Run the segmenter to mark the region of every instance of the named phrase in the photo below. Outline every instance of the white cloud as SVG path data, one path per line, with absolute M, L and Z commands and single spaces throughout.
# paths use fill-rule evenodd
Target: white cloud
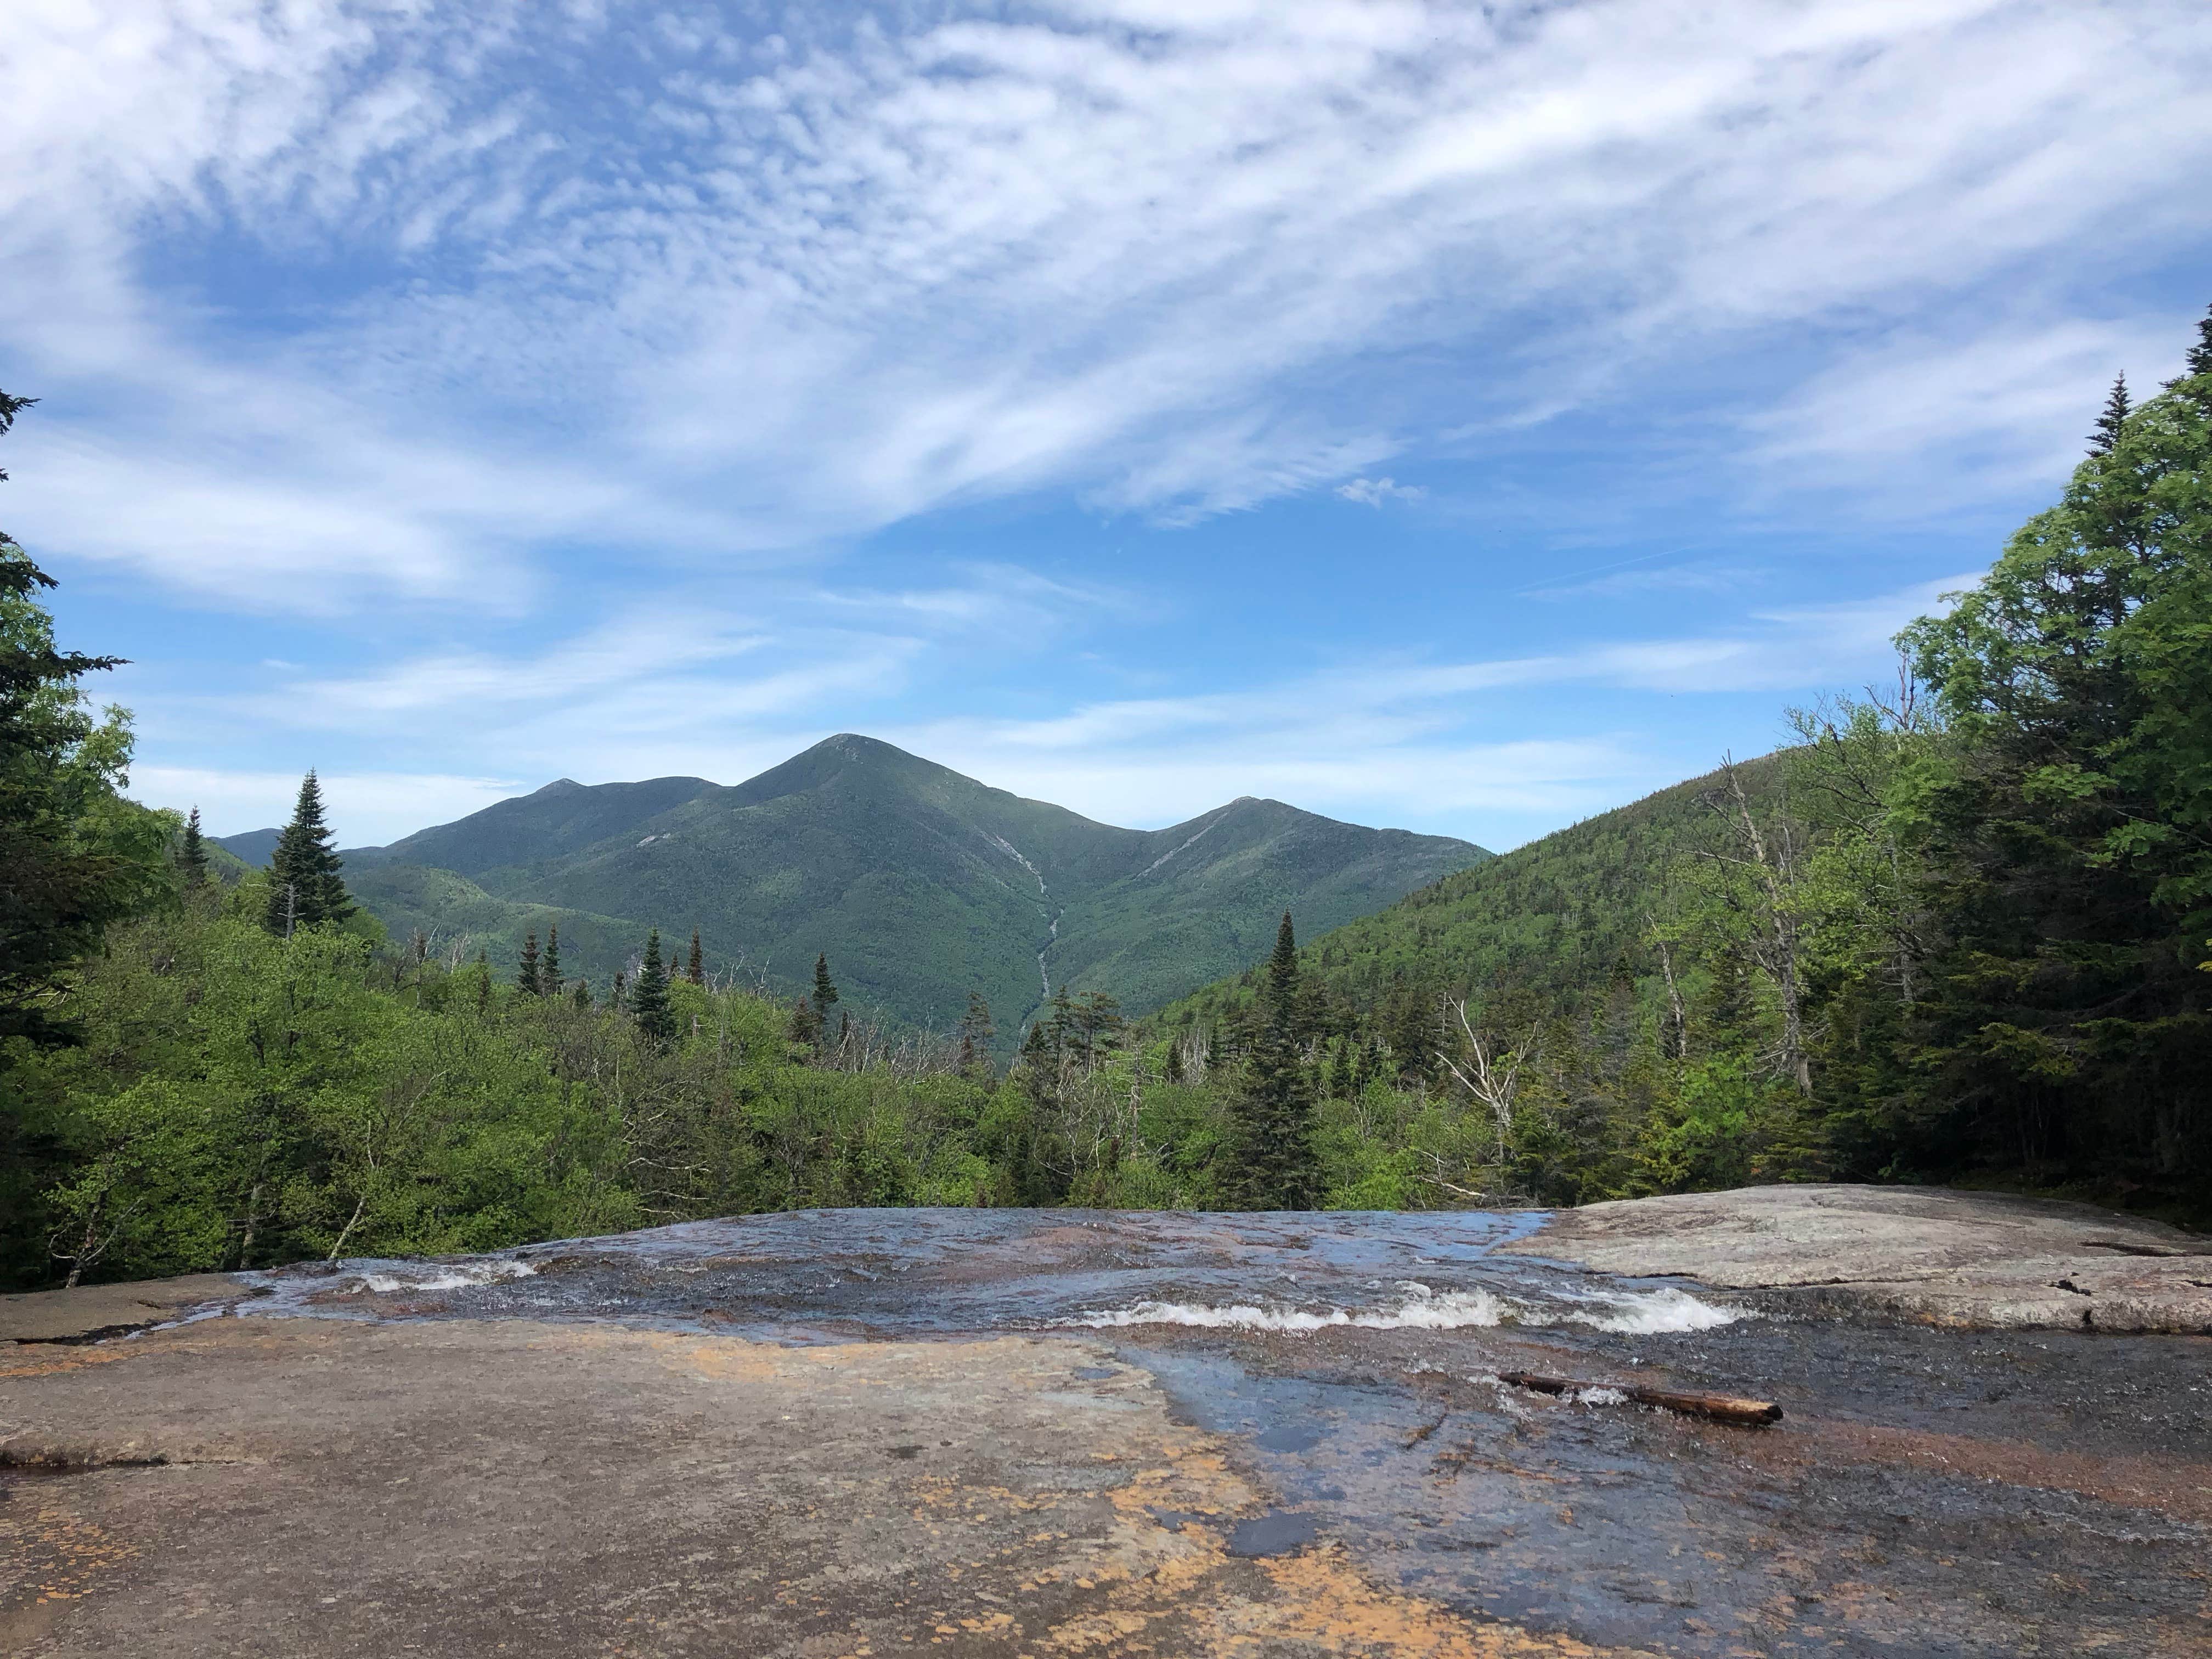
M 1341 498 L 1359 504 L 1379 507 L 1386 501 L 1393 500 L 1410 502 L 1422 499 L 1427 493 L 1422 487 L 1399 484 L 1390 477 L 1371 479 L 1362 477 L 1339 486 L 1334 493 Z
M 58 552 L 112 560 L 234 604 L 337 610 L 374 591 L 431 603 L 527 605 L 532 562 L 580 538 L 683 561 L 724 560 L 867 531 L 928 508 L 1047 487 L 1173 522 L 1327 484 L 1450 428 L 1476 434 L 1659 388 L 1713 356 L 1851 323 L 1870 356 L 1910 357 L 1912 319 L 2005 281 L 2023 338 L 2084 328 L 2045 270 L 2148 264 L 2200 236 L 2193 187 L 2212 165 L 2212 40 L 2192 0 L 2090 9 L 2019 0 L 1757 0 L 1700 10 L 1645 0 L 1498 6 L 1307 0 L 1295 6 L 1097 3 L 841 15 L 773 10 L 780 45 L 700 27 L 640 29 L 633 9 L 240 0 L 24 0 L 0 72 L 0 266 L 10 374 L 57 395 L 23 448 L 14 519 Z M 1930 454 L 1990 453 L 1981 484 L 2057 450 L 2079 408 L 1860 370 L 1820 380 L 1759 427 L 1764 459 L 1880 471 L 1882 393 L 1911 385 Z M 305 284 L 247 320 L 192 273 L 210 250 L 234 266 L 281 265 Z M 2030 376 L 1994 337 L 1978 386 Z
M 2179 369 L 2182 335 L 2164 318 L 2032 319 L 2008 308 L 1939 335 L 1916 330 L 1879 342 L 1810 380 L 1786 402 L 1747 419 L 1758 456 L 1795 481 L 1861 489 L 1870 477 L 1882 477 L 1881 495 L 1908 514 L 2065 476 L 2083 456 L 2087 434 L 2115 375 L 2127 372 L 2140 398 Z

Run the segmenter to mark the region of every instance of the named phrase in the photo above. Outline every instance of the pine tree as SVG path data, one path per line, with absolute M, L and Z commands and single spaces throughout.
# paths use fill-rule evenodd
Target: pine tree
M 1351 1098 L 1355 1093 L 1352 1057 L 1354 1040 L 1348 1033 L 1336 1045 L 1330 1079 L 1330 1094 L 1336 1098 Z
M 488 950 L 481 950 L 474 969 L 476 1011 L 480 1018 L 488 1012 L 491 999 L 492 987 L 492 975 L 489 961 Z
M 828 969 L 825 952 L 818 955 L 814 971 L 811 1001 L 820 1031 L 826 1032 L 829 1009 L 839 1000 L 839 994 Z
M 563 982 L 560 964 L 557 923 L 549 926 L 548 936 L 539 972 L 540 988 L 543 994 L 550 996 L 557 996 L 562 989 Z
M 677 1026 L 668 996 L 668 976 L 661 956 L 660 944 L 657 930 L 649 930 L 644 958 L 630 995 L 631 1011 L 643 1033 L 655 1042 L 665 1043 L 673 1040 Z
M 685 977 L 693 986 L 704 987 L 705 976 L 702 941 L 699 930 L 696 927 L 691 936 Z
M 2206 316 L 2198 322 L 2198 338 L 2188 349 L 2185 359 L 2185 374 L 2191 377 L 2212 374 L 2212 307 L 2208 307 Z
M 1182 1043 L 1179 1036 L 1171 1036 L 1168 1042 L 1163 1073 L 1164 1079 L 1169 1083 L 1180 1084 L 1185 1080 L 1185 1068 L 1182 1052 Z
M 52 995 L 116 920 L 148 907 L 173 889 L 163 835 L 138 835 L 139 825 L 105 779 L 90 787 L 82 757 L 97 730 L 77 694 L 79 676 L 118 666 L 120 659 L 56 650 L 50 616 L 37 599 L 56 584 L 9 535 L 0 531 L 0 1039 L 22 1035 L 41 1043 L 71 1041 L 74 1030 Z M 0 435 L 35 400 L 0 392 Z M 0 1089 L 0 1146 L 7 1144 L 16 1111 L 14 1092 Z M 127 747 L 127 732 L 109 725 L 109 731 Z M 6 1189 L 0 1189 L 0 1209 L 10 1208 Z M 0 1151 L 0 1180 L 10 1155 Z
M 963 1076 L 973 1076 L 989 1065 L 988 1050 L 995 1032 L 988 1003 L 978 992 L 971 991 L 967 1010 L 960 1024 L 959 1070 Z
M 592 1005 L 588 977 L 579 977 L 575 982 L 572 994 L 572 1000 L 574 1006 L 580 1010 L 588 1010 Z
M 517 979 L 518 988 L 526 994 L 536 996 L 542 994 L 538 942 L 534 929 L 527 933 L 522 948 Z
M 270 931 L 288 939 L 298 927 L 345 921 L 356 909 L 339 875 L 341 862 L 332 845 L 333 836 L 325 822 L 317 774 L 311 769 L 303 779 L 292 819 L 282 833 L 270 863 L 270 889 L 264 923 Z
M 1051 1206 L 1063 1196 L 1050 1169 L 1039 1154 L 1039 1147 L 1060 1107 L 1061 1058 L 1040 1021 L 1031 1025 L 1023 1044 L 1016 1070 L 1021 1083 L 1023 1114 L 1012 1146 L 1005 1149 L 1005 1161 L 1010 1169 L 1018 1204 L 1032 1207 Z
M 202 830 L 200 812 L 196 804 L 191 810 L 184 828 L 177 860 L 182 883 L 187 890 L 194 890 L 206 885 L 210 879 L 210 866 Z
M 2094 432 L 2088 439 L 2088 454 L 2093 457 L 2110 454 L 2124 435 L 2125 422 L 2132 410 L 2124 373 L 2117 376 Z
M 823 1022 L 812 1002 L 803 997 L 794 1000 L 787 1028 L 787 1036 L 790 1042 L 811 1049 L 819 1048 L 823 1035 Z
M 1311 1206 L 1318 1178 L 1312 1081 L 1301 1054 L 1297 1029 L 1302 1012 L 1300 973 L 1291 918 L 1285 911 L 1264 975 L 1262 1014 L 1247 1058 L 1244 1084 L 1232 1106 L 1238 1167 L 1231 1173 L 1231 1184 L 1243 1208 L 1263 1210 L 1297 1210 Z

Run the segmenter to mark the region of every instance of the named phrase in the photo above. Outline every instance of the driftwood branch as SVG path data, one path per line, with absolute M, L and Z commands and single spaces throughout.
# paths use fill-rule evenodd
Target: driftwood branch
M 1553 1395 L 1609 1391 L 1633 1402 L 1722 1422 L 1749 1425 L 1766 1425 L 1781 1419 L 1783 1408 L 1772 1402 L 1728 1395 L 1657 1389 L 1632 1385 L 1591 1382 L 1516 1371 L 1499 1373 L 1500 1382 Z

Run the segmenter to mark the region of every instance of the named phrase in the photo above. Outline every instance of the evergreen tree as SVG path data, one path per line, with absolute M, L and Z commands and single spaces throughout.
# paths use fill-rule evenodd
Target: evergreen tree
M 489 1011 L 491 1000 L 493 978 L 489 959 L 488 949 L 481 949 L 474 968 L 475 1008 L 479 1018 L 483 1017 Z
M 2132 413 L 2111 453 L 2082 462 L 2060 503 L 2023 526 L 1983 580 L 1948 615 L 1917 623 L 1905 637 L 1922 680 L 1940 696 L 1948 725 L 1905 816 L 1925 868 L 1923 905 L 1934 919 L 1922 993 L 1909 1012 L 1906 1136 L 1918 1167 L 1944 1173 L 1984 1164 L 2027 1173 L 2096 1168 L 2176 1191 L 2212 1182 L 2212 1020 L 2201 963 L 2212 921 L 2212 381 L 2190 380 Z
M 2124 434 L 2124 426 L 2131 408 L 2124 373 L 2117 376 L 2093 434 L 2089 436 L 2087 453 L 2093 457 L 2110 454 Z
M 532 930 L 527 933 L 521 952 L 517 980 L 518 988 L 525 994 L 534 996 L 542 994 L 541 972 L 538 945 L 536 933 Z
M 550 996 L 557 996 L 564 987 L 560 962 L 557 924 L 550 924 L 539 972 L 540 988 L 543 994 Z
M 704 987 L 705 975 L 702 940 L 699 930 L 696 927 L 690 939 L 685 978 L 694 986 Z
M 1049 1206 L 1065 1195 L 1042 1155 L 1043 1144 L 1060 1108 L 1061 1056 L 1049 1039 L 1042 1022 L 1031 1024 L 1015 1067 L 1020 1080 L 1023 1112 L 1014 1133 L 1013 1144 L 1001 1152 L 1009 1168 L 1016 1203 L 1030 1207 Z
M 1185 1080 L 1185 1068 L 1182 1052 L 1182 1042 L 1179 1036 L 1171 1034 L 1167 1047 L 1163 1072 L 1164 1079 L 1169 1083 L 1180 1084 Z
M 790 1042 L 812 1050 L 819 1050 L 823 1035 L 823 1021 L 811 1001 L 801 996 L 794 1000 L 787 1028 L 787 1037 Z
M 1355 1094 L 1352 1054 L 1354 1040 L 1348 1033 L 1336 1043 L 1330 1080 L 1329 1091 L 1334 1097 L 1350 1098 Z
M 973 1076 L 989 1066 L 989 1048 L 995 1034 L 988 1006 L 979 992 L 971 991 L 966 1012 L 960 1024 L 959 1070 L 963 1076 Z
M 588 977 L 584 975 L 575 981 L 572 995 L 572 1000 L 574 1006 L 580 1010 L 588 1010 L 592 1005 Z
M 2206 316 L 2197 324 L 2198 337 L 2188 349 L 2185 357 L 2185 378 L 2212 375 L 2212 307 L 2208 307 Z
M 303 779 L 292 818 L 282 833 L 270 863 L 270 887 L 264 925 L 278 936 L 289 937 L 297 928 L 345 921 L 356 909 L 339 875 L 341 862 L 334 848 L 332 834 L 325 823 L 317 774 L 311 769 Z
M 818 954 L 814 969 L 811 1002 L 819 1031 L 826 1033 L 829 1011 L 839 1000 L 838 990 L 830 975 L 826 959 L 826 953 Z
M 630 995 L 631 1011 L 643 1033 L 657 1043 L 672 1042 L 676 1035 L 676 1022 L 669 1000 L 667 972 L 662 959 L 658 929 L 649 931 L 643 961 Z
M 207 885 L 210 878 L 210 864 L 204 841 L 199 808 L 195 804 L 190 811 L 183 831 L 177 860 L 180 879 L 187 890 L 193 890 Z
M 1291 915 L 1285 911 L 1264 975 L 1261 1017 L 1247 1057 L 1244 1080 L 1233 1106 L 1237 1164 L 1228 1182 L 1243 1209 L 1295 1210 L 1310 1207 L 1316 1195 L 1318 1169 L 1312 1081 L 1300 1051 L 1297 1028 L 1301 1017 L 1300 972 Z
M 121 659 L 56 651 L 50 617 L 36 596 L 56 585 L 11 538 L 0 532 L 0 1038 L 20 1034 L 40 1042 L 67 1041 L 70 1029 L 52 1014 L 52 995 L 73 966 L 97 946 L 109 923 L 148 907 L 170 885 L 167 824 L 117 796 L 131 757 L 129 726 L 119 717 L 97 726 L 87 713 L 76 681 L 85 673 L 117 667 Z M 0 394 L 0 434 L 34 400 Z M 0 1165 L 7 1161 L 5 1110 L 0 1110 Z

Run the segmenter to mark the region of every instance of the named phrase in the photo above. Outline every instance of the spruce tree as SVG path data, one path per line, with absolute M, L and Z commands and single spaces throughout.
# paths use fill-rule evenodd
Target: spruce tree
M 1354 1094 L 1352 1054 L 1355 1040 L 1347 1033 L 1336 1045 L 1330 1079 L 1330 1094 L 1336 1098 L 1351 1098 Z
M 2088 439 L 2088 454 L 2094 457 L 2110 454 L 2124 435 L 2125 422 L 2132 410 L 2124 373 L 2117 376 L 2093 433 Z
M 1167 1046 L 1163 1073 L 1164 1081 L 1175 1084 L 1183 1083 L 1185 1077 L 1185 1068 L 1182 1054 L 1182 1042 L 1179 1037 L 1171 1035 Z
M 0 1039 L 22 1035 L 41 1043 L 71 1041 L 74 1030 L 53 996 L 87 954 L 97 950 L 109 923 L 149 907 L 173 890 L 166 842 L 155 820 L 146 835 L 108 780 L 84 764 L 96 728 L 78 694 L 79 676 L 118 666 L 121 659 L 56 650 L 50 617 L 38 597 L 56 584 L 11 538 L 0 531 Z M 0 435 L 35 400 L 0 392 Z M 0 1147 L 4 1147 L 17 1110 L 13 1092 L 0 1089 Z M 0 1150 L 0 1181 L 7 1177 L 8 1152 Z M 0 1188 L 0 1211 L 9 1207 L 7 1190 Z
M 580 1010 L 588 1010 L 592 1004 L 588 977 L 580 977 L 575 981 L 572 995 L 572 1000 L 574 1006 Z
M 1013 1131 L 1013 1144 L 1005 1149 L 1018 1204 L 1040 1208 L 1057 1203 L 1063 1194 L 1049 1168 L 1039 1155 L 1039 1147 L 1060 1108 L 1061 1058 L 1041 1022 L 1031 1024 L 1021 1050 L 1017 1068 L 1020 1079 L 1024 1108 L 1018 1127 Z
M 657 1043 L 672 1042 L 676 1035 L 676 1024 L 668 994 L 668 976 L 662 957 L 658 930 L 649 930 L 643 961 L 630 995 L 631 1011 L 643 1033 Z
M 542 994 L 539 953 L 537 936 L 533 929 L 527 933 L 521 952 L 517 980 L 518 988 L 526 994 L 535 996 Z
M 988 1003 L 978 992 L 971 991 L 967 1010 L 960 1024 L 959 1070 L 963 1076 L 974 1076 L 980 1068 L 989 1066 L 988 1051 L 995 1032 Z
M 2208 307 L 2206 316 L 2197 325 L 2198 338 L 2188 349 L 2185 358 L 2185 374 L 2190 377 L 2212 374 L 2212 307 Z
M 818 954 L 814 973 L 811 1001 L 819 1030 L 826 1033 L 829 1009 L 839 1000 L 839 994 L 828 969 L 825 953 Z
M 560 965 L 557 923 L 549 927 L 548 936 L 539 969 L 540 988 L 543 994 L 557 997 L 564 986 Z
M 492 994 L 492 975 L 487 950 L 481 949 L 474 969 L 476 1012 L 480 1018 L 488 1013 Z
M 702 947 L 700 931 L 695 927 L 690 940 L 685 977 L 692 985 L 703 987 L 705 983 Z
M 287 938 L 299 927 L 345 921 L 356 909 L 339 875 L 341 862 L 332 845 L 333 837 L 325 821 L 317 774 L 311 769 L 303 779 L 293 817 L 282 833 L 270 863 L 270 889 L 264 923 L 270 932 Z
M 191 810 L 185 825 L 177 859 L 178 867 L 182 884 L 187 890 L 195 890 L 206 885 L 210 879 L 210 863 L 204 846 L 199 808 L 195 804 Z
M 1232 1107 L 1238 1167 L 1231 1172 L 1230 1184 L 1243 1209 L 1296 1210 L 1311 1207 L 1318 1182 L 1318 1159 L 1314 1144 L 1315 1116 L 1312 1081 L 1300 1050 L 1297 1028 L 1302 1015 L 1299 968 L 1291 918 L 1285 911 L 1264 975 L 1261 1018 L 1247 1057 L 1245 1078 Z

